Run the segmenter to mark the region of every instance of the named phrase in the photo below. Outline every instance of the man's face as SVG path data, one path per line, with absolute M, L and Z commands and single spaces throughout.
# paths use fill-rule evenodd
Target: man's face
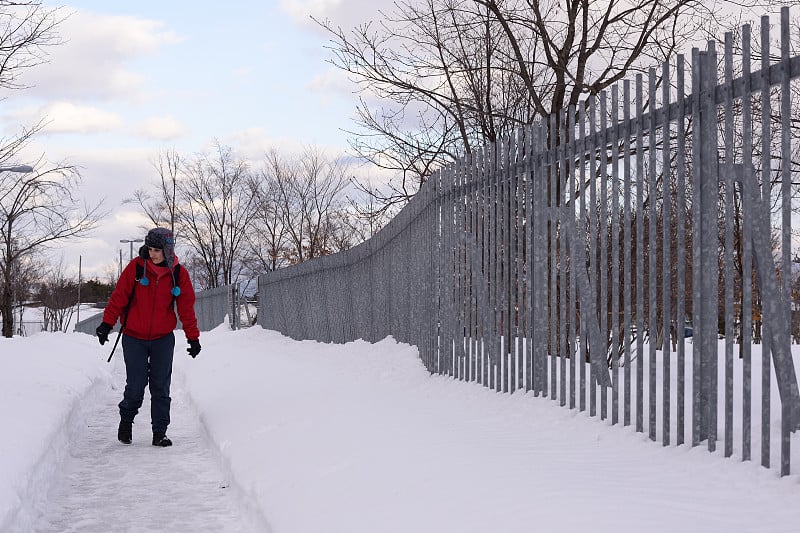
M 153 263 L 158 264 L 164 261 L 164 254 L 162 249 L 158 248 L 148 247 L 149 253 L 150 258 Z

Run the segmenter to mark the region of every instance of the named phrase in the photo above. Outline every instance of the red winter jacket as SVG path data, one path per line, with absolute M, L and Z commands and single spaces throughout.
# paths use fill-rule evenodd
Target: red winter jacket
M 103 315 L 103 322 L 113 326 L 119 320 L 124 320 L 123 314 L 135 285 L 134 297 L 129 308 L 127 321 L 123 333 L 142 340 L 152 340 L 168 334 L 177 327 L 177 319 L 173 305 L 172 289 L 173 285 L 172 275 L 168 266 L 157 266 L 151 261 L 137 257 L 132 260 L 123 271 L 112 294 Z M 174 299 L 184 332 L 187 340 L 199 340 L 199 332 L 194 310 L 195 294 L 189 275 L 185 268 L 179 268 L 178 284 L 181 293 Z M 136 263 L 146 266 L 145 276 L 150 280 L 145 286 L 136 281 Z M 173 264 L 178 265 L 177 255 Z

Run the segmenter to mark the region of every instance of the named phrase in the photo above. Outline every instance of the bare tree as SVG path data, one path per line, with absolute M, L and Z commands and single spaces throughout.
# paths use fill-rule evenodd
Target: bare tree
M 0 312 L 3 318 L 3 336 L 9 337 L 13 336 L 13 281 L 16 274 L 14 266 L 24 258 L 32 256 L 57 242 L 86 236 L 95 228 L 102 215 L 99 204 L 95 206 L 84 205 L 73 196 L 80 178 L 75 168 L 68 164 L 21 175 L 6 173 L 0 174 L 0 237 L 0 262 L 2 289 L 0 296 Z M 44 161 L 40 160 L 38 164 L 44 167 Z
M 362 187 L 364 192 L 379 194 L 380 203 L 388 207 L 405 203 L 436 168 L 454 159 L 458 153 L 510 131 L 509 110 L 518 106 L 519 91 L 509 91 L 508 55 L 502 53 L 502 30 L 486 9 L 481 10 L 463 1 L 457 6 L 450 0 L 427 0 L 421 3 L 407 1 L 396 3 L 396 13 L 383 16 L 384 20 L 380 25 L 369 23 L 347 32 L 327 21 L 319 23 L 333 35 L 333 64 L 349 73 L 365 95 L 359 101 L 356 120 L 357 129 L 352 132 L 351 144 L 359 155 L 378 167 L 398 172 L 399 179 L 389 184 L 388 190 Z
M 288 241 L 287 229 L 283 222 L 283 214 L 279 206 L 279 192 L 278 181 L 282 178 L 272 178 L 280 175 L 283 170 L 278 154 L 273 150 L 265 157 L 270 170 L 263 170 L 251 180 L 250 185 L 253 196 L 257 199 L 256 211 L 253 220 L 253 231 L 248 232 L 247 240 L 249 251 L 249 256 L 253 258 L 253 270 L 265 272 L 273 271 L 284 266 Z
M 174 232 L 178 209 L 177 200 L 177 189 L 179 176 L 182 170 L 183 161 L 180 155 L 174 150 L 167 149 L 160 152 L 157 158 L 152 164 L 158 174 L 159 179 L 156 185 L 156 192 L 152 193 L 145 189 L 136 190 L 132 198 L 126 199 L 124 203 L 137 203 L 154 226 L 166 227 Z
M 400 0 L 381 24 L 368 23 L 346 31 L 329 21 L 317 21 L 332 36 L 332 63 L 349 74 L 364 92 L 357 110 L 353 146 L 363 158 L 398 173 L 400 182 L 378 198 L 385 204 L 405 203 L 432 171 L 458 156 L 511 133 L 514 129 L 584 101 L 587 95 L 596 95 L 630 73 L 641 71 L 669 58 L 676 48 L 704 37 L 708 27 L 724 23 L 725 12 L 734 15 L 743 8 L 766 4 L 757 0 L 706 3 L 693 0 L 607 0 L 602 2 L 541 0 Z
M 383 196 L 376 187 L 366 182 L 357 182 L 353 180 L 357 194 L 348 195 L 349 209 L 351 215 L 344 220 L 350 225 L 354 234 L 359 241 L 363 241 L 372 237 L 396 214 L 393 203 L 378 200 Z
M 216 142 L 213 152 L 186 158 L 173 151 L 162 152 L 155 166 L 160 178 L 154 185 L 155 192 L 140 189 L 128 202 L 138 203 L 153 224 L 166 224 L 165 214 L 175 218 L 176 242 L 191 251 L 181 262 L 192 272 L 198 286 L 212 288 L 238 280 L 251 278 L 257 273 L 271 270 L 349 248 L 361 239 L 359 225 L 347 205 L 344 192 L 350 182 L 348 165 L 343 158 L 329 158 L 318 148 L 309 148 L 300 155 L 285 158 L 275 150 L 266 152 L 262 169 L 255 173 L 231 148 Z
M 213 154 L 202 154 L 183 165 L 176 191 L 179 206 L 176 210 L 177 234 L 191 249 L 195 256 L 195 264 L 202 266 L 203 274 L 199 279 L 205 279 L 208 288 L 229 284 L 236 280 L 244 267 L 240 259 L 246 247 L 246 235 L 255 214 L 257 203 L 249 185 L 250 173 L 246 163 L 236 155 L 232 149 L 217 142 Z
M 45 331 L 59 331 L 66 332 L 78 302 L 77 291 L 77 280 L 66 275 L 62 259 L 57 264 L 50 266 L 39 291 L 39 297 L 44 310 Z
M 351 247 L 346 239 L 340 236 L 336 238 L 334 233 L 341 233 L 342 225 L 339 221 L 343 217 L 342 210 L 343 202 L 342 193 L 348 182 L 347 178 L 348 166 L 340 159 L 329 159 L 319 149 L 310 148 L 303 153 L 300 162 L 300 178 L 301 194 L 306 194 L 307 200 L 300 203 L 306 207 L 302 210 L 303 220 L 308 237 L 307 250 L 308 258 L 318 257 Z
M 286 258 L 291 265 L 348 248 L 353 245 L 351 236 L 344 238 L 342 232 L 348 227 L 342 224 L 345 208 L 343 192 L 348 183 L 348 166 L 340 159 L 330 159 L 317 148 L 310 148 L 295 159 L 282 159 L 275 150 L 267 154 L 267 169 L 264 176 L 276 197 L 277 208 L 289 245 L 286 251 Z
M 15 315 L 14 322 L 14 334 L 25 335 L 24 318 L 24 312 L 28 305 L 34 304 L 35 286 L 45 268 L 44 262 L 33 255 L 26 256 L 17 258 L 12 267 L 15 274 L 12 284 L 12 294 L 14 295 L 15 307 L 12 311 Z
M 73 195 L 80 177 L 74 166 L 66 165 L 48 166 L 43 157 L 37 163 L 39 170 L 25 174 L 0 173 L 0 292 L 0 315 L 3 321 L 2 335 L 10 338 L 14 331 L 14 283 L 27 263 L 47 247 L 57 242 L 87 235 L 100 219 L 99 206 L 81 205 Z M 7 89 L 24 89 L 25 85 L 20 81 L 22 72 L 47 61 L 46 49 L 61 42 L 55 30 L 63 19 L 59 9 L 47 8 L 40 0 L 12 1 L 0 0 L 0 87 Z M 0 166 L 14 165 L 22 150 L 45 123 L 40 122 L 10 138 L 0 140 Z
M 57 26 L 64 20 L 60 8 L 45 7 L 40 0 L 18 1 L 0 0 L 0 88 L 9 89 L 22 89 L 26 87 L 20 80 L 21 74 L 31 68 L 47 62 L 46 48 L 62 43 L 56 31 Z M 0 147 L 0 160 L 4 159 L 2 149 Z
M 102 267 L 102 271 L 103 275 L 102 280 L 107 283 L 113 286 L 115 285 L 118 279 L 121 274 L 122 265 L 115 261 L 106 264 Z

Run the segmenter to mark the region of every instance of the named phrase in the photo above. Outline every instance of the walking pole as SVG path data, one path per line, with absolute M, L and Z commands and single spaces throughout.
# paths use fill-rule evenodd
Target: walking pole
M 123 325 L 121 327 L 113 347 L 111 352 L 106 362 L 110 362 L 113 356 L 115 350 L 119 342 L 122 332 Z M 127 319 L 127 314 L 126 317 Z
M 129 309 L 132 303 L 135 292 L 136 285 L 135 283 L 133 289 L 131 292 L 128 303 L 124 310 L 124 317 L 122 322 L 120 328 L 117 338 L 110 354 L 106 362 L 110 362 L 116 348 L 119 342 L 122 332 L 126 325 L 129 313 Z

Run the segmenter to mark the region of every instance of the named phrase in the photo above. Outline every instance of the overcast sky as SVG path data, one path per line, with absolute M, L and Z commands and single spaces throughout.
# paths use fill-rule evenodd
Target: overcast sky
M 121 202 L 158 177 L 151 164 L 161 149 L 172 148 L 186 155 L 202 151 L 215 139 L 240 151 L 243 156 L 257 158 L 268 148 L 295 149 L 313 144 L 336 152 L 347 150 L 346 135 L 340 130 L 351 127 L 356 98 L 346 77 L 328 63 L 327 38 L 309 17 L 328 18 L 345 27 L 376 17 L 378 6 L 391 4 L 386 0 L 232 0 L 226 2 L 141 0 L 134 2 L 75 0 L 61 9 L 68 18 L 59 28 L 64 44 L 50 51 L 50 63 L 27 72 L 23 81 L 32 87 L 23 91 L 4 92 L 0 114 L 4 137 L 45 117 L 49 122 L 45 132 L 37 136 L 29 154 L 30 160 L 13 162 L 23 164 L 35 161 L 44 153 L 50 161 L 66 160 L 79 166 L 84 179 L 79 195 L 91 202 L 104 198 L 110 214 L 92 238 L 55 249 L 56 258 L 62 254 L 67 267 L 77 273 L 78 256 L 82 256 L 84 278 L 103 275 L 122 250 L 126 259 L 130 248 L 118 240 L 142 236 L 138 227 L 144 222 L 135 207 Z

